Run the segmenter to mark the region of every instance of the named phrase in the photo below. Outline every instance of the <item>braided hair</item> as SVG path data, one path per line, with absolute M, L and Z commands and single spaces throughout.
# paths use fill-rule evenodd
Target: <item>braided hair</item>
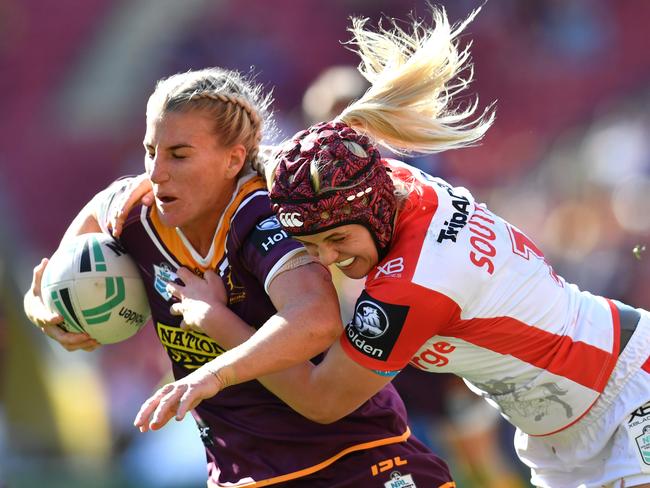
M 269 110 L 272 101 L 271 94 L 264 94 L 260 85 L 236 71 L 213 67 L 180 73 L 159 80 L 147 104 L 147 119 L 150 120 L 169 112 L 199 109 L 208 111 L 213 115 L 214 129 L 220 143 L 226 147 L 241 143 L 247 151 L 247 163 L 262 176 L 263 162 L 259 156 L 260 146 L 264 131 L 269 132 L 273 126 L 272 116 Z

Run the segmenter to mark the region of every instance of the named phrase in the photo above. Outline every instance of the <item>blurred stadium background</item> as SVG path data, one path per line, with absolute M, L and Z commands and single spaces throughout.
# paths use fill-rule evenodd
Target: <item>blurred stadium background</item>
M 92 195 L 119 175 L 141 172 L 145 101 L 158 78 L 180 71 L 214 65 L 259 73 L 257 80 L 274 89 L 279 137 L 290 135 L 319 115 L 303 105 L 303 94 L 323 70 L 333 65 L 356 65 L 358 59 L 343 46 L 349 15 L 406 17 L 412 10 L 422 18 L 429 13 L 422 0 L 57 0 L 0 0 L 0 87 L 3 94 L 0 112 L 0 357 L 2 364 L 0 407 L 0 487 L 177 487 L 204 486 L 203 452 L 194 426 L 185 422 L 142 436 L 130 425 L 138 407 L 167 372 L 167 362 L 149 327 L 132 340 L 91 353 L 68 353 L 44 337 L 22 314 L 22 294 L 31 281 L 31 270 L 42 256 L 51 256 L 67 223 Z M 424 169 L 471 188 L 478 197 L 533 237 L 560 274 L 590 291 L 650 308 L 650 256 L 635 257 L 633 247 L 650 243 L 650 1 L 641 0 L 491 0 L 468 29 L 463 39 L 472 39 L 476 79 L 472 91 L 480 94 L 481 106 L 497 100 L 497 122 L 479 147 L 412 161 Z M 442 1 L 452 20 L 460 20 L 482 3 L 475 0 Z M 506 459 L 512 459 L 508 440 L 498 441 Z

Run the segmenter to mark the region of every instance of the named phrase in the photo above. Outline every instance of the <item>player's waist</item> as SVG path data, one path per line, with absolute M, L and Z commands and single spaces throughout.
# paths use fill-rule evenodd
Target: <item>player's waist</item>
M 401 434 L 350 445 L 328 457 L 324 457 L 305 468 L 294 470 L 286 469 L 286 473 L 281 475 L 263 474 L 256 475 L 252 473 L 236 481 L 219 480 L 220 476 L 220 469 L 210 462 L 210 476 L 207 483 L 208 488 L 221 488 L 225 487 L 234 488 L 254 488 L 279 485 L 283 483 L 305 477 L 327 468 L 348 454 L 378 447 L 406 441 L 410 436 L 410 430 L 407 426 L 405 431 Z M 275 456 L 294 459 L 299 453 L 298 448 L 286 449 L 278 451 L 277 444 L 275 450 L 266 451 L 273 452 Z M 294 466 L 300 465 L 300 459 L 295 459 Z M 312 444 L 319 442 L 313 439 Z

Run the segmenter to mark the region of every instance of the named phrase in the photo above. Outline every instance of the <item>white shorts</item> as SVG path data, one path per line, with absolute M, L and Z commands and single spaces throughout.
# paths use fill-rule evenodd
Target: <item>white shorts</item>
M 589 412 L 579 422 L 556 434 L 540 437 L 530 436 L 518 430 L 515 435 L 515 448 L 520 459 L 531 468 L 531 484 L 541 488 L 608 488 L 631 487 L 650 482 L 650 469 L 644 468 L 638 458 L 639 454 L 629 438 L 626 426 L 633 412 L 650 400 L 650 373 L 641 368 L 650 356 L 650 313 L 639 308 L 641 318 L 634 333 L 620 356 L 605 389 Z M 646 421 L 650 425 L 650 411 Z

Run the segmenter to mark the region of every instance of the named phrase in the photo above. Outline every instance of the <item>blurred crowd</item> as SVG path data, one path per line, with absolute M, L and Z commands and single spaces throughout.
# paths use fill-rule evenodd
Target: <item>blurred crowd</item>
M 0 0 L 0 86 L 5 94 L 0 121 L 0 358 L 4 364 L 0 416 L 0 486 L 39 486 L 46 475 L 51 486 L 119 486 L 199 486 L 204 480 L 203 452 L 190 420 L 143 437 L 130 425 L 140 403 L 168 373 L 166 361 L 150 327 L 125 343 L 104 347 L 93 353 L 66 353 L 25 321 L 19 301 L 39 257 L 51 255 L 69 220 L 94 193 L 120 175 L 141 172 L 145 98 L 156 79 L 179 71 L 215 65 L 256 73 L 257 80 L 274 91 L 278 141 L 312 122 L 327 119 L 364 90 L 365 84 L 351 64 L 357 61 L 345 44 L 350 14 L 368 16 L 374 24 L 381 17 L 428 17 L 426 1 L 354 0 L 315 1 L 197 0 L 76 1 Z M 482 108 L 495 101 L 498 119 L 480 146 L 426 158 L 412 158 L 410 162 L 457 185 L 466 185 L 495 211 L 527 232 L 538 244 L 558 274 L 590 291 L 650 309 L 650 238 L 650 59 L 646 21 L 650 16 L 650 2 L 605 0 L 451 0 L 442 2 L 452 20 L 461 20 L 482 4 L 482 11 L 463 36 L 463 42 L 472 42 L 475 81 L 472 86 Z M 527 487 L 525 471 L 513 457 L 510 430 L 492 410 L 477 402 L 456 378 L 413 371 L 402 373 L 396 382 L 407 404 L 416 434 L 447 458 L 462 487 Z M 360 285 L 336 275 L 337 285 L 343 289 L 343 311 L 349 313 Z

